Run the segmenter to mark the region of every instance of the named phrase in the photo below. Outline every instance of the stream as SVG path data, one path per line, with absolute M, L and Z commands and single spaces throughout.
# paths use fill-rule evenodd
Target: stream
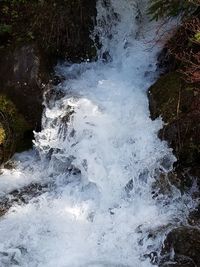
M 44 97 L 45 110 L 42 121 L 42 131 L 35 134 L 34 149 L 14 156 L 13 168 L 3 170 L 0 179 L 0 197 L 12 201 L 13 196 L 10 192 L 34 184 L 40 184 L 44 189 L 30 197 L 23 191 L 23 199 L 20 203 L 14 202 L 0 220 L 0 267 L 143 267 L 158 266 L 161 247 L 167 233 L 176 226 L 185 222 L 192 203 L 188 196 L 183 195 L 166 181 L 166 192 L 161 192 L 158 183 L 160 177 L 167 177 L 167 173 L 171 171 L 176 160 L 166 142 L 161 141 L 156 135 L 163 124 L 161 118 L 154 121 L 150 120 L 147 91 L 158 75 L 156 63 L 158 54 L 162 47 L 152 44 L 159 23 L 150 21 L 146 14 L 148 1 L 120 0 L 97 0 L 97 24 L 92 35 L 102 45 L 98 50 L 98 59 L 95 63 L 87 61 L 79 64 L 64 63 L 57 66 L 55 71 L 65 79 Z

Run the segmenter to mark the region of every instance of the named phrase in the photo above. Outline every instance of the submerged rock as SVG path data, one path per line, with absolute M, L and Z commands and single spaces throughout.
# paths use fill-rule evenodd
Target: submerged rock
M 37 197 L 46 192 L 50 190 L 51 186 L 53 187 L 53 185 L 49 184 L 42 184 L 36 183 L 32 183 L 29 185 L 25 186 L 22 188 L 17 190 L 17 189 L 12 191 L 6 195 L 2 197 L 0 197 L 0 217 L 4 215 L 13 205 L 27 204 L 30 200 Z

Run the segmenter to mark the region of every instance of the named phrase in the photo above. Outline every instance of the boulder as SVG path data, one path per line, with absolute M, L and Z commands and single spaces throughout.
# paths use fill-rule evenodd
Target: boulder
M 163 246 L 161 254 L 162 258 L 160 265 L 160 267 L 169 267 L 174 266 L 179 267 L 196 267 L 200 266 L 200 230 L 196 228 L 184 226 L 175 229 L 170 232 L 167 236 Z
M 32 129 L 39 130 L 41 125 L 41 119 L 43 107 L 42 108 L 43 97 L 43 93 L 48 83 L 50 76 L 50 71 L 46 63 L 46 60 L 43 55 L 39 48 L 34 44 L 29 44 L 21 46 L 14 48 L 12 47 L 0 50 L 1 63 L 0 64 L 0 72 L 1 76 L 0 83 L 0 94 L 6 95 L 14 104 L 18 111 L 23 115 L 26 120 L 32 127 Z
M 186 184 L 192 184 L 188 182 L 190 175 L 192 175 L 200 178 L 200 140 L 199 136 L 200 132 L 200 93 L 198 89 L 192 85 L 184 82 L 180 74 L 176 72 L 171 72 L 160 77 L 154 85 L 149 89 L 149 96 L 150 110 L 152 119 L 156 119 L 157 117 L 161 116 L 165 123 L 163 129 L 160 129 L 159 136 L 162 140 L 166 140 L 173 149 L 174 153 L 177 158 L 177 161 L 175 165 L 176 170 L 176 174 L 180 177 L 182 181 L 184 180 Z
M 8 99 L 5 95 L 0 95 L 0 164 L 1 164 L 7 161 L 16 151 L 19 152 L 29 148 L 31 145 L 30 132 L 32 132 L 32 128 L 30 124 L 25 120 L 24 116 L 20 114 L 15 106 L 12 101 Z

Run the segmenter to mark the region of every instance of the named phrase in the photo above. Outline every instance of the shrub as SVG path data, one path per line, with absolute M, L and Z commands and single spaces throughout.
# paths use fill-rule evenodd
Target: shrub
M 184 79 L 190 83 L 200 83 L 200 19 L 194 16 L 182 23 L 182 24 L 174 35 L 167 44 L 168 50 L 171 55 L 173 55 L 176 61 L 180 63 L 178 69 L 183 75 Z

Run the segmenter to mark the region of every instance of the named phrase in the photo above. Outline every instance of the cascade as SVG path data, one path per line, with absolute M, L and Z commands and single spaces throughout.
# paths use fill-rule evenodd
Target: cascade
M 172 187 L 167 194 L 160 193 L 156 184 L 161 174 L 165 175 L 172 170 L 175 159 L 170 148 L 156 136 L 162 125 L 161 119 L 151 121 L 148 107 L 147 90 L 156 77 L 156 57 L 160 49 L 157 45 L 152 46 L 151 39 L 156 33 L 156 22 L 150 22 L 146 14 L 147 0 L 98 0 L 97 5 L 97 24 L 93 33 L 93 38 L 98 38 L 101 47 L 98 52 L 98 60 L 94 62 L 85 62 L 77 64 L 64 63 L 56 67 L 57 73 L 66 79 L 51 92 L 47 93 L 44 100 L 45 108 L 42 123 L 42 132 L 35 133 L 34 150 L 14 156 L 16 167 L 11 170 L 4 169 L 0 178 L 1 198 L 10 191 L 37 182 L 46 189 L 29 200 L 24 192 L 25 205 L 14 204 L 0 220 L 0 266 L 43 267 L 149 267 L 155 264 L 166 232 L 187 218 L 187 206 L 192 205 L 186 196 L 182 196 L 178 190 Z

